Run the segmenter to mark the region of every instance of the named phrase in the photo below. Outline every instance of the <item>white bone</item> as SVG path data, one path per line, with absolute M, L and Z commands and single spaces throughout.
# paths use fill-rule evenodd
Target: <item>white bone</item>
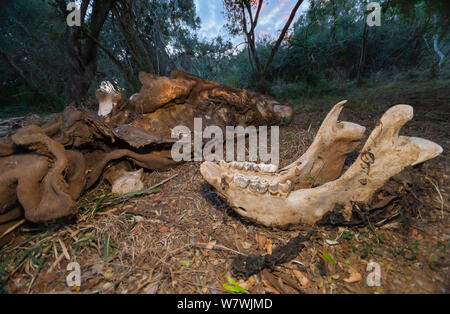
M 400 128 L 413 117 L 413 107 L 406 105 L 396 105 L 387 110 L 367 140 L 359 156 L 346 172 L 339 177 L 343 162 L 342 157 L 356 147 L 355 141 L 361 138 L 364 128 L 353 123 L 336 121 L 345 102 L 340 102 L 330 111 L 319 130 L 313 143 L 306 153 L 295 162 L 274 174 L 262 174 L 258 177 L 251 178 L 251 184 L 257 191 L 261 180 L 270 181 L 269 193 L 254 193 L 248 189 L 241 189 L 247 186 L 249 179 L 245 177 L 245 183 L 238 186 L 233 184 L 224 189 L 220 189 L 221 172 L 227 171 L 234 175 L 235 181 L 242 176 L 239 169 L 224 169 L 211 162 L 203 162 L 200 170 L 205 179 L 221 193 L 237 213 L 267 226 L 281 226 L 300 222 L 313 224 L 319 220 L 337 204 L 348 206 L 353 202 L 370 203 L 375 191 L 384 185 L 389 178 L 399 173 L 407 166 L 414 165 L 435 157 L 442 153 L 442 146 L 422 138 L 398 136 Z M 307 184 L 306 178 L 312 174 L 316 175 L 318 186 Z

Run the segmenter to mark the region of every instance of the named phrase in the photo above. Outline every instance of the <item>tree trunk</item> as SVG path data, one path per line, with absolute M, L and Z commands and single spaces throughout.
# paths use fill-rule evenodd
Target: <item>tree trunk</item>
M 134 27 L 132 3 L 128 3 L 124 1 L 121 1 L 122 6 L 120 8 L 114 7 L 112 11 L 114 15 L 119 21 L 120 26 L 130 52 L 133 56 L 141 70 L 154 74 L 156 73 L 153 62 L 153 59 L 148 52 Z
M 272 49 L 271 53 L 264 67 L 264 68 L 260 74 L 258 83 L 256 87 L 256 91 L 262 93 L 267 93 L 267 87 L 265 83 L 265 79 L 267 75 L 269 67 L 273 61 L 274 57 L 278 50 L 278 49 L 282 42 L 295 16 L 297 11 L 301 4 L 302 4 L 303 0 L 298 0 L 295 6 L 292 10 L 288 19 L 277 41 Z
M 121 62 L 114 54 L 114 53 L 107 48 L 91 35 L 90 36 L 89 32 L 84 29 L 83 28 L 83 33 L 94 41 L 104 52 L 111 60 L 122 72 L 127 85 L 129 88 L 133 88 L 132 79 L 134 74 L 132 68 L 128 66 L 125 62 Z
M 81 26 L 67 26 L 66 31 L 66 47 L 68 62 L 68 73 L 67 82 L 65 90 L 65 100 L 66 104 L 74 102 L 78 105 L 82 104 L 97 71 L 97 57 L 98 47 L 96 43 L 98 39 L 101 29 L 110 11 L 115 0 L 93 0 L 89 20 L 89 30 L 90 37 L 84 38 L 82 31 L 83 24 L 87 24 L 87 21 L 84 21 L 87 9 L 91 0 L 83 0 L 81 4 Z M 69 11 L 66 10 L 66 2 L 63 0 L 58 0 L 58 4 L 66 20 Z
M 360 85 L 361 83 L 361 78 L 362 76 L 365 63 L 366 55 L 366 51 L 368 32 L 368 26 L 364 18 L 364 27 L 362 41 L 361 54 L 358 67 L 357 78 L 357 85 Z

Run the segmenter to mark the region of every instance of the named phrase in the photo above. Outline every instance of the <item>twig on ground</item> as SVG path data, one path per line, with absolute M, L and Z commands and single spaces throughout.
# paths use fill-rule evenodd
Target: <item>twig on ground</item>
M 152 193 L 157 193 L 161 191 L 162 190 L 156 190 L 155 188 L 160 186 L 169 181 L 179 175 L 177 174 L 176 174 L 169 177 L 154 185 L 147 189 L 135 192 L 132 192 L 116 197 L 113 195 L 109 195 L 105 196 L 101 199 L 100 200 L 96 211 L 107 206 L 109 206 L 114 205 L 129 199 L 133 197 L 138 196 L 145 194 Z
M 20 226 L 24 223 L 25 223 L 25 221 L 27 220 L 23 219 L 19 221 L 15 224 L 9 228 L 0 235 L 0 239 L 7 235 L 9 233 L 16 229 L 16 228 Z
M 432 179 L 427 176 L 424 177 L 433 185 L 433 186 L 437 192 L 441 201 L 441 218 L 444 218 L 444 200 L 440 191 L 439 187 L 437 185 Z

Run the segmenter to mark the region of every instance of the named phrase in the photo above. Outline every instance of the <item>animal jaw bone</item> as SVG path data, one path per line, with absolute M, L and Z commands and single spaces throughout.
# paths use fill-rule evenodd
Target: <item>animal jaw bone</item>
M 295 184 L 297 188 L 304 187 L 309 187 L 313 184 L 318 185 L 336 179 L 340 174 L 347 155 L 353 151 L 358 146 L 365 131 L 365 127 L 349 122 L 337 121 L 346 101 L 341 101 L 333 107 L 326 117 L 320 128 L 313 142 L 305 154 L 288 166 L 283 169 L 284 171 L 280 175 L 279 181 L 283 183 L 290 179 Z
M 406 105 L 397 105 L 387 110 L 376 127 L 370 135 L 357 159 L 339 179 L 324 181 L 338 175 L 342 168 L 342 156 L 355 148 L 364 131 L 363 127 L 345 122 L 336 122 L 344 103 L 340 102 L 332 109 L 324 121 L 313 143 L 306 153 L 289 166 L 274 173 L 262 173 L 252 170 L 245 171 L 235 164 L 204 162 L 200 169 L 203 177 L 223 195 L 236 212 L 243 216 L 267 226 L 282 226 L 301 222 L 314 224 L 337 205 L 351 206 L 353 202 L 369 203 L 377 189 L 383 186 L 388 179 L 402 171 L 405 167 L 418 164 L 439 155 L 442 151 L 442 147 L 430 141 L 421 138 L 400 136 L 398 134 L 401 127 L 413 117 L 413 107 Z M 309 174 L 316 174 L 323 184 L 316 187 L 309 182 L 303 181 Z M 330 149 L 336 153 L 324 154 Z M 314 166 L 320 160 L 322 167 Z

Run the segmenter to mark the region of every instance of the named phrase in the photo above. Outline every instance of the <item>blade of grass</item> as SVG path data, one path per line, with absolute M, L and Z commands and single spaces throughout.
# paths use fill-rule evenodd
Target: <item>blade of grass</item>
M 110 247 L 109 242 L 109 236 L 106 232 L 105 234 L 104 245 L 104 261 L 108 260 L 109 256 L 110 256 L 109 247 Z

